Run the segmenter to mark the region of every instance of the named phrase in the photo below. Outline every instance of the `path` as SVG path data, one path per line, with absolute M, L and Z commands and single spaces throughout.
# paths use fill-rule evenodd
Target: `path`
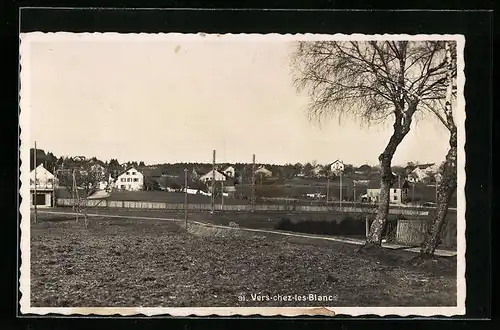
M 241 227 L 237 228 L 226 226 L 210 224 L 197 221 L 190 220 L 189 223 L 193 223 L 199 225 L 216 228 L 230 229 L 233 230 L 237 229 L 249 232 L 255 232 L 275 234 L 286 236 L 305 238 L 326 240 L 358 245 L 362 246 L 365 242 L 364 240 L 351 238 L 331 236 L 331 237 L 322 236 L 307 234 L 299 234 L 295 233 L 272 230 L 247 228 Z M 184 219 L 174 218 L 155 217 L 135 216 L 118 215 L 106 214 L 88 213 L 87 217 L 96 217 L 119 218 L 142 220 L 170 221 L 175 222 L 184 222 Z M 391 249 L 403 249 L 407 251 L 418 253 L 420 252 L 419 248 L 406 248 L 402 245 L 387 243 L 382 243 L 383 247 Z M 440 250 L 436 249 L 435 254 L 437 256 L 456 256 L 456 251 Z M 38 213 L 70 215 L 75 215 L 78 213 L 74 212 L 52 211 L 38 210 Z

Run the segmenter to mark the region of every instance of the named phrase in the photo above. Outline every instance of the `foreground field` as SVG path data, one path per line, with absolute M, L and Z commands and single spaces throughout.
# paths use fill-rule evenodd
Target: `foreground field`
M 452 306 L 456 304 L 455 260 L 444 259 L 423 268 L 412 268 L 405 263 L 413 254 L 394 250 L 382 258 L 356 254 L 354 246 L 332 242 L 321 242 L 275 235 L 256 235 L 236 230 L 221 233 L 201 227 L 192 227 L 188 234 L 177 222 L 115 219 L 104 218 L 91 222 L 89 229 L 62 215 L 39 216 L 39 222 L 31 226 L 31 306 L 79 306 L 83 307 L 168 306 Z M 306 295 L 313 294 L 333 297 L 333 301 L 325 302 L 318 301 L 266 302 L 252 301 L 252 294 L 269 295 Z M 239 301 L 238 296 L 246 296 L 246 301 Z

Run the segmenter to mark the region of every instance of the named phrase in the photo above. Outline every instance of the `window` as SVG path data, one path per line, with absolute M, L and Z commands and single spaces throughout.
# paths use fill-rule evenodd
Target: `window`
M 131 178 L 127 178 L 127 182 L 131 182 Z
M 394 195 L 393 198 L 394 201 L 398 200 L 398 196 L 396 195 Z
M 134 178 L 133 181 L 134 182 L 138 182 L 138 178 Z
M 120 187 L 121 189 L 125 189 L 125 185 L 121 185 Z
M 131 172 L 132 175 L 135 175 L 137 173 L 135 172 Z
M 121 182 L 125 182 L 125 178 L 121 178 Z
M 396 193 L 397 191 L 397 189 L 393 189 L 393 192 Z
M 126 172 L 126 175 L 130 175 L 130 172 Z

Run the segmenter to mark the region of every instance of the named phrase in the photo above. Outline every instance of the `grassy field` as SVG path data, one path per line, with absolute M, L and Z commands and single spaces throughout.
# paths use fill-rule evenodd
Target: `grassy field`
M 184 203 L 185 194 L 181 192 L 151 191 L 117 191 L 111 193 L 110 197 L 106 198 L 109 200 L 122 201 L 141 201 L 156 202 L 179 203 Z M 195 204 L 211 204 L 211 196 L 188 194 L 188 202 Z M 249 200 L 238 199 L 226 197 L 224 199 L 224 203 L 229 204 L 248 204 Z M 219 204 L 221 203 L 221 198 L 216 198 L 215 202 Z
M 365 221 L 367 214 L 361 213 L 339 212 L 317 213 L 292 213 L 284 211 L 265 211 L 261 212 L 217 212 L 213 215 L 208 212 L 188 212 L 188 221 L 198 221 L 226 226 L 233 222 L 244 228 L 282 230 L 302 233 L 360 238 L 365 238 Z M 177 211 L 156 209 L 140 209 L 114 208 L 110 209 L 100 208 L 89 208 L 88 213 L 104 215 L 122 215 L 126 217 L 139 217 L 144 216 L 156 218 L 167 218 L 184 219 L 184 211 Z M 450 211 L 447 215 L 447 224 L 443 231 L 443 237 L 451 236 L 443 240 L 438 248 L 451 249 L 456 249 L 456 212 Z M 383 235 L 387 241 L 396 243 L 396 230 L 398 215 L 390 215 Z M 406 215 L 406 219 L 424 220 L 429 218 L 419 216 L 411 217 Z M 72 208 L 57 208 L 50 211 L 69 212 Z M 369 219 L 374 217 L 370 214 Z
M 300 199 L 301 193 L 291 193 L 288 195 L 284 189 L 276 186 L 267 186 L 269 187 L 256 188 L 257 195 L 265 198 L 257 198 L 257 204 L 278 204 L 293 203 L 297 205 L 326 205 L 326 200 Z M 106 199 L 117 201 L 141 201 L 156 202 L 179 203 L 184 203 L 184 194 L 182 193 L 159 191 L 115 191 Z M 195 204 L 211 204 L 211 197 L 202 195 L 190 195 L 188 197 L 188 202 Z M 250 197 L 246 199 L 225 197 L 223 202 L 227 205 L 246 205 L 251 203 Z M 278 196 L 295 196 L 299 198 L 293 201 L 280 198 L 275 198 Z M 339 199 L 334 196 L 339 195 L 338 190 L 331 190 L 330 197 L 335 200 Z M 452 199 L 450 207 L 456 207 L 456 198 Z M 214 202 L 221 205 L 221 197 L 217 197 Z M 296 189 L 294 187 L 285 189 Z M 250 189 L 247 193 L 251 195 Z M 69 198 L 67 195 L 63 197 Z
M 39 215 L 39 221 L 31 226 L 31 306 L 125 307 L 130 306 L 363 306 L 452 306 L 456 304 L 456 292 L 455 259 L 443 258 L 415 269 L 406 263 L 414 254 L 401 251 L 389 251 L 382 256 L 366 256 L 357 253 L 352 245 L 267 234 L 256 235 L 237 230 L 221 233 L 194 226 L 187 232 L 175 222 L 116 219 L 103 217 L 90 223 L 88 228 L 63 215 Z M 328 295 L 335 298 L 330 302 L 256 302 L 251 300 L 251 294 L 276 295 Z M 240 295 L 247 297 L 246 301 L 237 300 Z

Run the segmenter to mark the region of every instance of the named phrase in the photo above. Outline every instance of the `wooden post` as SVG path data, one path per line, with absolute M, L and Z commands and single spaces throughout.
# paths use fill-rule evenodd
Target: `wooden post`
M 330 182 L 330 178 L 328 175 L 327 180 L 327 184 L 326 199 L 326 203 L 328 206 L 329 198 L 329 194 Z
M 369 227 L 369 218 L 370 217 L 366 216 L 365 221 L 365 234 L 366 238 L 368 237 L 370 228 Z
M 211 206 L 211 213 L 213 214 L 215 210 L 215 168 L 216 154 L 216 150 L 213 150 L 213 162 L 211 186 L 212 185 L 211 197 L 212 195 Z
M 356 201 L 356 184 L 354 180 L 353 181 L 353 202 L 355 205 Z
M 53 170 L 53 176 L 54 174 L 52 185 L 52 204 L 54 208 L 56 207 L 55 190 L 55 186 L 57 171 L 56 173 L 56 168 L 54 165 Z
M 225 210 L 224 209 L 224 180 L 221 180 L 221 211 Z
M 340 171 L 340 207 L 342 207 L 342 194 L 343 190 L 342 183 L 342 171 Z
M 241 182 L 240 181 L 241 187 L 241 197 L 243 197 L 244 191 L 244 176 L 246 172 L 245 170 L 245 166 L 244 164 L 242 170 L 240 174 L 240 178 Z
M 251 212 L 254 212 L 255 210 L 255 198 L 256 200 L 255 191 L 255 154 L 253 154 L 252 167 L 252 187 L 251 206 Z
M 34 207 L 34 221 L 36 224 L 37 220 L 37 151 L 36 140 L 34 143 L 34 195 L 33 199 Z
M 185 178 L 184 182 L 185 190 L 184 209 L 185 224 L 186 230 L 187 232 L 188 226 L 188 201 L 187 184 L 188 180 L 187 179 L 187 173 L 188 171 L 186 167 L 184 170 L 185 174 Z

